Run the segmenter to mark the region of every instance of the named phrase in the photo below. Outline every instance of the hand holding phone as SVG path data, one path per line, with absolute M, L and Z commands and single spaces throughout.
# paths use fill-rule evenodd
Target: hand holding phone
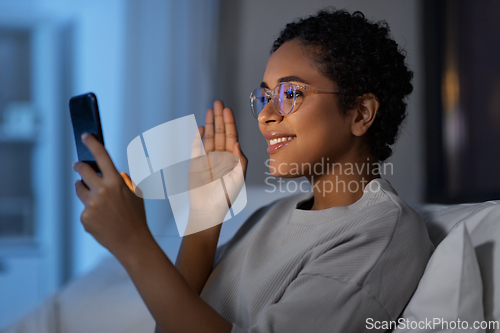
M 85 145 L 81 142 L 81 135 L 84 133 L 88 133 L 94 136 L 100 142 L 104 145 L 104 143 L 97 100 L 97 99 L 94 93 L 90 92 L 88 93 L 72 97 L 69 103 L 71 118 L 73 126 L 78 158 L 79 161 L 82 161 L 88 164 L 99 174 L 101 173 L 93 156 Z

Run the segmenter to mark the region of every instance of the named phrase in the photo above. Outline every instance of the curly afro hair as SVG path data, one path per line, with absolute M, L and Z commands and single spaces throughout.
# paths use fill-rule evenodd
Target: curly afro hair
M 321 10 L 315 15 L 287 24 L 273 44 L 271 54 L 275 52 L 282 44 L 293 39 L 299 39 L 303 45 L 312 51 L 313 58 L 319 69 L 325 76 L 337 83 L 343 94 L 339 95 L 339 103 L 340 111 L 344 116 L 355 106 L 356 97 L 368 93 L 373 93 L 379 100 L 380 106 L 374 121 L 367 133 L 373 156 L 379 161 L 383 161 L 392 155 L 391 145 L 395 142 L 398 135 L 400 125 L 406 116 L 406 106 L 405 97 L 413 91 L 412 81 L 413 73 L 404 62 L 406 54 L 391 37 L 387 23 L 383 21 L 373 23 L 368 21 L 362 13 L 358 11 L 351 14 L 344 10 Z

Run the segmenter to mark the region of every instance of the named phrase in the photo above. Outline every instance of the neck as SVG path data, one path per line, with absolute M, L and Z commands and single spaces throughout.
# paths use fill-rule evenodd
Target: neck
M 314 194 L 314 202 L 311 210 L 319 210 L 337 206 L 348 206 L 356 202 L 362 197 L 366 185 L 372 180 L 376 178 L 380 178 L 379 171 L 372 159 L 362 161 L 345 163 L 331 163 L 328 165 L 324 164 L 324 168 L 323 172 L 308 177 L 313 188 Z

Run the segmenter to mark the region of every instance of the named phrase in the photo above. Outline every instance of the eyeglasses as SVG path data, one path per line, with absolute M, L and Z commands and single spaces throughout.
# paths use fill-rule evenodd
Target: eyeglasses
M 274 106 L 274 108 L 279 115 L 286 116 L 293 112 L 302 102 L 303 94 L 302 90 L 308 90 L 320 93 L 334 93 L 341 94 L 341 91 L 337 90 L 318 89 L 305 86 L 301 86 L 287 82 L 278 83 L 272 91 L 261 87 L 255 89 L 250 95 L 250 103 L 252 112 L 255 118 L 258 118 L 259 114 L 272 99 Z

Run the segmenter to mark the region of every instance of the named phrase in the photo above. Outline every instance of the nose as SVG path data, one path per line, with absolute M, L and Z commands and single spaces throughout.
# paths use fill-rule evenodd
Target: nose
M 276 112 L 273 102 L 271 101 L 264 107 L 258 116 L 258 119 L 259 123 L 264 124 L 272 122 L 280 122 L 285 118 Z

